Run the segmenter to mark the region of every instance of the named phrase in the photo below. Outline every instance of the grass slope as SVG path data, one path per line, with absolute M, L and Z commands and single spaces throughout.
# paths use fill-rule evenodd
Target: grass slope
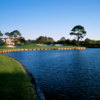
M 13 59 L 7 56 L 0 54 L 0 100 L 35 100 L 34 92 L 32 88 L 32 84 L 31 84 L 29 79 L 27 75 L 22 67 L 20 63 L 19 63 Z

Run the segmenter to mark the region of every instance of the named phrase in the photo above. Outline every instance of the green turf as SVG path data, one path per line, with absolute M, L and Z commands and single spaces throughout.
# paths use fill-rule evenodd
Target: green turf
M 33 89 L 29 79 L 22 66 L 22 65 L 15 60 L 7 56 L 0 54 L 0 100 L 35 100 L 35 97 Z
M 32 48 L 30 49 L 37 48 L 69 48 L 78 47 L 76 46 L 70 46 L 72 45 L 66 46 L 46 46 L 43 44 L 39 45 L 35 44 L 26 44 L 19 46 L 17 48 L 17 46 L 14 48 L 8 48 L 4 45 L 0 47 L 0 50 L 13 49 L 27 49 Z
M 60 48 L 73 47 L 77 47 L 75 46 L 46 46 L 43 44 L 38 45 L 36 44 L 28 44 L 24 45 L 18 48 Z

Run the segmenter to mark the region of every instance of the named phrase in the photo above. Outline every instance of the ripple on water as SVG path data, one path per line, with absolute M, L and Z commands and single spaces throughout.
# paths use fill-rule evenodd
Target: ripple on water
M 37 80 L 38 84 L 44 93 L 47 100 L 100 100 L 100 49 L 87 49 L 85 50 L 68 50 L 56 51 L 58 50 L 52 51 L 35 51 L 23 52 L 19 52 L 7 53 L 7 55 L 11 56 L 22 62 L 25 66 L 26 65 L 35 78 Z

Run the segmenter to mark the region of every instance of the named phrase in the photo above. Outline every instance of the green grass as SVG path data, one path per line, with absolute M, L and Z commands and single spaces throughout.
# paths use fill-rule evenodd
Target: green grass
M 4 45 L 0 47 L 0 50 L 13 49 L 27 49 L 32 48 L 30 49 L 39 48 L 69 48 L 78 47 L 76 46 L 69 46 L 71 45 L 67 46 L 46 46 L 43 44 L 39 45 L 35 44 L 24 44 L 24 45 L 17 47 L 17 46 L 14 48 L 8 48 Z
M 43 44 L 39 45 L 35 44 L 26 44 L 18 48 L 60 48 L 73 47 L 77 47 L 75 46 L 46 46 Z
M 35 100 L 35 97 L 33 89 L 29 79 L 22 66 L 22 65 L 15 60 L 7 56 L 0 54 L 0 100 Z

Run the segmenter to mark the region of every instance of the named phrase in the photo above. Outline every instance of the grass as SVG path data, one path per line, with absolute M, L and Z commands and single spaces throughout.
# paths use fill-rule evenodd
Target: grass
M 1 46 L 0 49 L 0 50 L 13 49 L 27 49 L 32 48 L 30 49 L 39 48 L 69 48 L 78 47 L 76 46 L 69 46 L 71 45 L 67 46 L 46 46 L 43 44 L 39 45 L 35 44 L 26 44 L 19 46 L 17 48 L 17 46 L 14 48 L 7 48 L 6 45 Z
M 32 84 L 31 84 L 29 79 L 22 66 L 22 65 L 15 60 L 7 56 L 0 54 L 0 100 L 36 100 L 32 86 Z M 24 44 L 26 45 L 17 46 L 14 48 L 7 48 L 6 45 L 1 46 L 0 49 L 0 50 L 13 49 L 27 49 L 32 48 L 30 49 L 39 48 L 72 48 L 77 46 L 46 46 L 43 44 L 39 45 L 35 44 Z
M 0 54 L 0 100 L 35 100 L 35 97 L 33 89 L 29 79 L 22 66 L 22 65 L 15 60 L 7 56 Z
M 73 47 L 77 47 L 75 46 L 46 46 L 43 44 L 39 45 L 35 44 L 26 44 L 18 48 L 60 48 Z
M 0 100 L 36 100 L 32 86 L 32 84 L 31 84 L 29 79 L 22 66 L 22 65 L 15 60 L 7 56 L 0 54 Z M 43 44 L 39 45 L 35 44 L 23 44 L 25 45 L 17 46 L 14 48 L 7 48 L 6 45 L 0 46 L 0 50 L 3 51 L 1 50 L 12 49 L 28 49 L 32 48 L 30 49 L 39 48 L 73 48 L 78 46 L 46 46 Z

